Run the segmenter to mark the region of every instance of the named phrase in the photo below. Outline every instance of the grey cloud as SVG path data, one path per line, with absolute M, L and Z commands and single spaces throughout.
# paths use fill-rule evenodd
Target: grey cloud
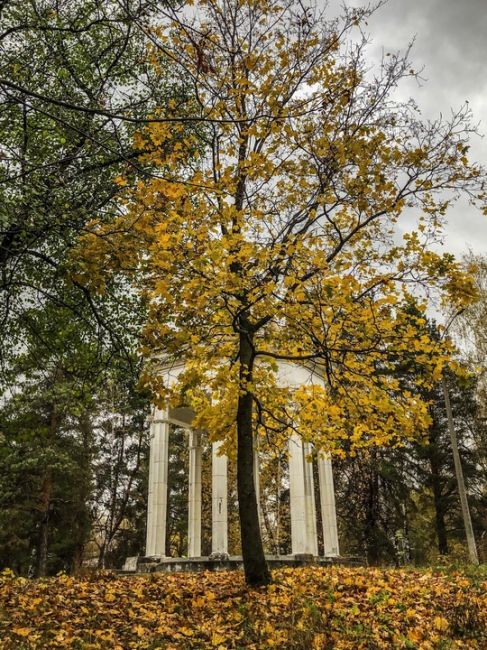
M 383 51 L 393 51 L 405 48 L 414 36 L 416 40 L 410 57 L 416 70 L 424 66 L 423 76 L 427 79 L 419 88 L 416 82 L 406 83 L 401 91 L 401 97 L 410 96 L 415 98 L 425 116 L 436 117 L 439 113 L 448 114 L 451 107 L 457 108 L 467 100 L 473 112 L 474 122 L 480 122 L 480 131 L 487 134 L 487 0 L 390 0 L 371 17 L 367 28 L 372 40 L 369 55 L 377 60 Z M 487 218 L 464 201 L 451 208 L 445 230 L 444 249 L 460 255 L 470 247 L 476 252 L 487 253 Z M 471 157 L 487 166 L 487 138 L 472 137 Z M 332 13 L 338 13 L 339 0 L 330 0 L 329 8 Z M 367 1 L 351 0 L 348 5 L 363 6 Z
M 381 39 L 387 47 L 397 47 L 401 40 L 404 44 L 411 36 L 416 35 L 416 41 L 413 53 L 413 58 L 426 65 L 426 75 L 435 87 L 444 86 L 447 94 L 453 96 L 476 94 L 486 87 L 487 34 L 487 4 L 485 0 L 410 0 L 406 3 L 402 0 L 390 0 L 371 20 L 375 40 Z

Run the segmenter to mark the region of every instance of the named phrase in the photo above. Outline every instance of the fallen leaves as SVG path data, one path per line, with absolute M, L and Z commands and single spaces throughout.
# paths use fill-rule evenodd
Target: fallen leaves
M 280 649 L 347 650 L 399 648 L 426 650 L 445 648 L 481 649 L 487 647 L 487 583 L 459 572 L 446 572 L 333 567 L 305 567 L 298 569 L 283 569 L 273 572 L 273 583 L 266 589 L 248 589 L 240 572 L 129 576 L 101 573 L 82 578 L 66 576 L 33 581 L 15 577 L 11 572 L 0 573 L 0 646 L 1 650 L 73 648 L 77 650 L 124 649 L 199 650 L 205 648 L 220 650 L 276 648 Z
M 25 627 L 13 627 L 12 630 L 13 634 L 17 636 L 25 637 L 30 635 L 33 631 L 31 628 Z

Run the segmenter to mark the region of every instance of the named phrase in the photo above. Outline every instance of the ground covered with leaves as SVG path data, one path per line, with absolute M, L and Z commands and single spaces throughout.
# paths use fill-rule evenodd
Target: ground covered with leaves
M 307 567 L 298 569 L 283 569 L 273 572 L 273 583 L 269 588 L 247 589 L 240 572 L 165 575 L 161 573 L 129 577 L 104 572 L 77 579 L 66 575 L 34 581 L 16 577 L 9 571 L 0 574 L 0 649 L 62 648 L 95 649 L 218 649 L 344 649 L 416 648 L 420 649 L 487 648 L 487 577 L 477 572 L 434 570 L 423 571 L 333 567 L 329 568 Z

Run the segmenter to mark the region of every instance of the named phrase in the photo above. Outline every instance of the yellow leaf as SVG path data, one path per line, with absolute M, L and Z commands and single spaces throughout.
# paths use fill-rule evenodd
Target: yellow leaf
M 315 634 L 313 638 L 313 650 L 323 650 L 321 649 L 325 647 L 325 635 L 323 634 Z
M 213 631 L 211 640 L 212 646 L 221 646 L 219 645 L 226 641 L 226 637 L 216 632 L 214 632 Z
M 439 631 L 445 631 L 448 629 L 449 625 L 448 621 L 445 618 L 438 616 L 436 618 L 435 616 L 433 623 L 434 623 L 434 627 Z
M 133 630 L 137 636 L 141 637 L 144 636 L 146 631 L 144 627 L 143 628 L 140 624 L 136 624 L 138 625 L 134 626 Z
M 12 627 L 12 632 L 17 635 L 22 637 L 26 637 L 30 635 L 32 631 L 32 629 L 28 627 L 14 627 L 13 629 Z

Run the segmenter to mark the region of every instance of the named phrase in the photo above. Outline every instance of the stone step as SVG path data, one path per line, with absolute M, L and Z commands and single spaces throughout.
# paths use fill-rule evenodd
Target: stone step
M 119 571 L 119 575 L 139 575 L 154 572 L 164 572 L 168 573 L 181 572 L 214 571 L 243 569 L 243 561 L 241 556 L 229 556 L 225 558 L 206 557 L 190 558 L 185 557 L 175 558 L 166 557 L 162 558 L 150 557 L 128 558 L 123 568 Z M 341 556 L 315 557 L 311 555 L 293 555 L 285 556 L 267 555 L 266 559 L 270 568 L 277 568 L 283 566 L 297 567 L 308 565 L 330 566 L 335 565 L 360 566 L 365 564 L 364 558 L 347 556 Z

